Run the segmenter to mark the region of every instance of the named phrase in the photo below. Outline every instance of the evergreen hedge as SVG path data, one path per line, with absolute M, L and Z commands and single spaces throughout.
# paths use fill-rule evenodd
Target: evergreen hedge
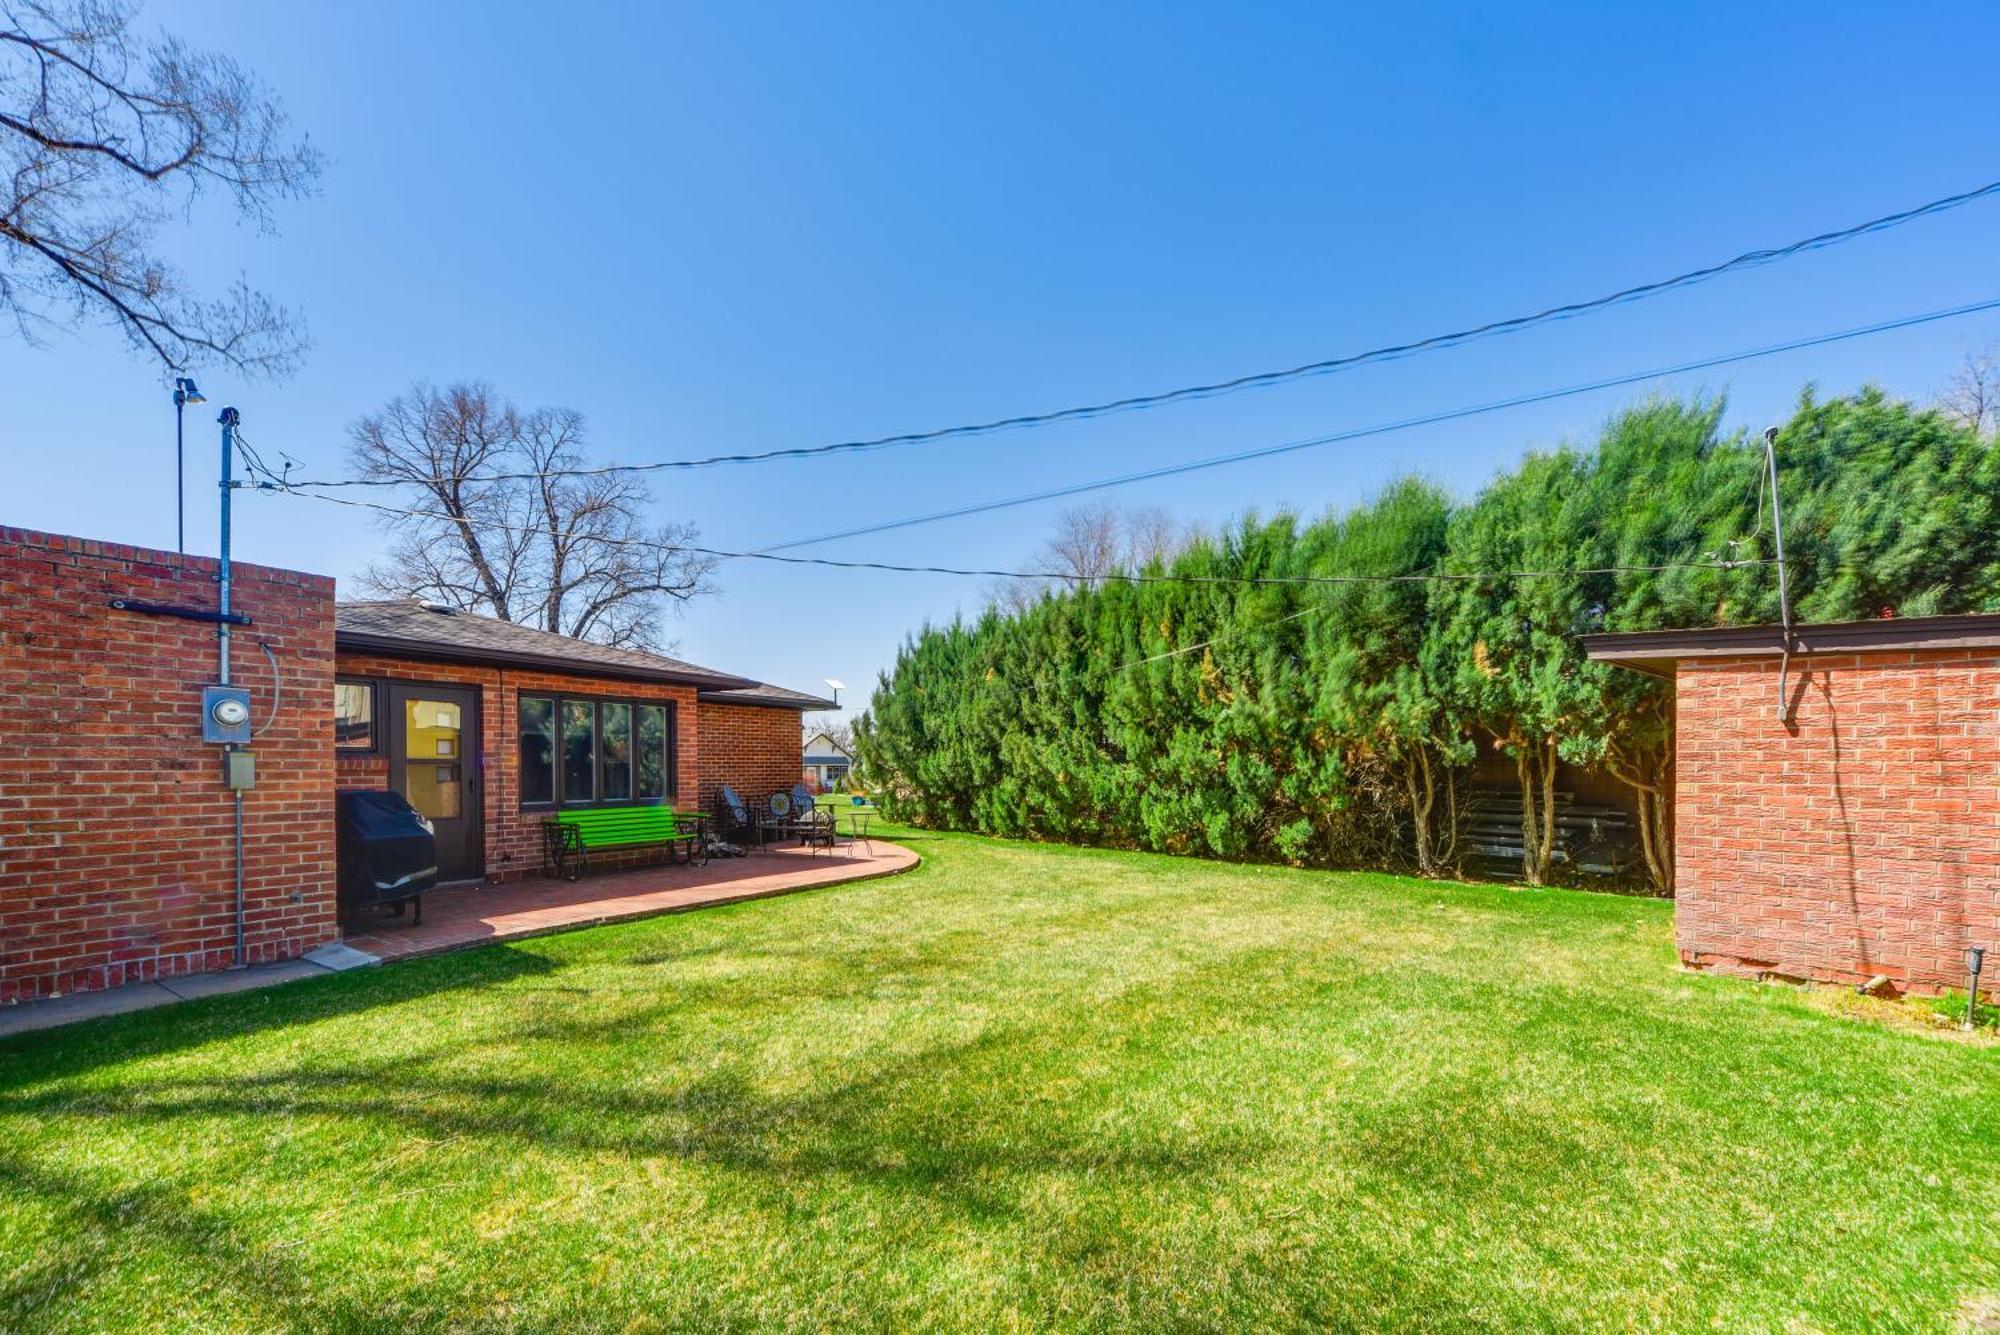
M 1452 872 L 1466 768 L 1483 744 L 1512 760 L 1524 807 L 1524 877 L 1535 884 L 1549 875 L 1556 762 L 1599 768 L 1633 788 L 1652 885 L 1671 891 L 1669 692 L 1665 684 L 1584 659 L 1576 637 L 1587 632 L 1774 622 L 1779 612 L 1771 567 L 1643 569 L 1768 558 L 1773 551 L 1759 440 L 1721 430 L 1722 402 L 1658 398 L 1614 416 L 1592 444 L 1531 453 L 1461 504 L 1424 480 L 1404 479 L 1346 514 L 1246 520 L 1150 569 L 1217 583 L 1107 584 L 1052 592 L 1023 610 L 924 628 L 905 643 L 856 727 L 861 766 L 885 813 L 915 825 L 1237 859 Z M 1808 392 L 1778 438 L 1794 618 L 1822 621 L 2000 608 L 2000 461 L 1990 443 L 1928 411 L 1870 390 L 1821 402 Z M 1259 585 L 1240 581 L 1259 576 L 1392 577 L 1345 584 Z

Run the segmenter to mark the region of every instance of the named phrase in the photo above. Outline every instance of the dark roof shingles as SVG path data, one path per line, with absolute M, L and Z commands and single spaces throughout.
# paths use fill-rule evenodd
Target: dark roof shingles
M 528 662 L 568 668 L 583 673 L 681 682 L 706 688 L 776 690 L 745 678 L 654 653 L 591 642 L 469 612 L 439 611 L 413 599 L 376 602 L 343 602 L 336 606 L 336 646 L 392 653 L 402 650 L 425 657 L 465 661 Z

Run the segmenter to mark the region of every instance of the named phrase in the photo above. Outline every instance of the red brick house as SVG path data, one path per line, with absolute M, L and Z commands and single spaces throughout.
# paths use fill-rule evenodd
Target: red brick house
M 1965 949 L 2000 944 L 2000 614 L 1795 626 L 1789 655 L 1777 626 L 1586 636 L 1590 657 L 1663 677 L 1675 686 L 1676 935 L 1680 958 L 1689 966 L 1751 975 L 1861 984 L 1877 978 L 1916 992 L 1965 985 Z
M 706 811 L 724 783 L 756 798 L 797 783 L 800 760 L 799 713 L 831 702 L 651 653 L 601 645 L 435 605 L 408 601 L 340 603 L 335 610 L 334 746 L 339 787 L 388 787 L 404 794 L 437 828 L 441 878 L 504 879 L 540 871 L 542 820 L 558 808 L 655 802 Z
M 540 820 L 556 807 L 653 802 L 706 811 L 723 783 L 754 799 L 799 781 L 802 712 L 831 702 L 660 655 L 617 649 L 411 602 L 337 604 L 331 578 L 233 562 L 232 682 L 250 693 L 255 785 L 243 793 L 243 891 L 238 914 L 234 794 L 224 785 L 222 748 L 202 740 L 202 689 L 218 679 L 217 562 L 207 559 L 0 527 L 0 703 L 9 724 L 0 757 L 0 1003 L 226 967 L 294 957 L 336 939 L 334 797 L 340 787 L 394 787 L 435 820 L 447 875 L 505 880 L 540 869 Z

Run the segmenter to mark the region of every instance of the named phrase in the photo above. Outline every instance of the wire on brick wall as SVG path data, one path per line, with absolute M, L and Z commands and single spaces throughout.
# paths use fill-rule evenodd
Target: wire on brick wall
M 261 737 L 277 721 L 282 700 L 282 675 L 278 656 L 267 640 L 261 639 L 257 643 L 269 662 L 273 676 L 273 690 L 269 716 L 263 725 L 254 730 L 253 737 Z

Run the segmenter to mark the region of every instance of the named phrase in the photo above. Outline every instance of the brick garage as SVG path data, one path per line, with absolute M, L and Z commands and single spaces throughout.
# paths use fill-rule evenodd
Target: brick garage
M 234 802 L 222 779 L 220 748 L 201 739 L 200 691 L 219 675 L 214 623 L 112 608 L 113 601 L 213 612 L 218 600 L 216 561 L 16 529 L 0 529 L 0 701 L 10 744 L 0 752 L 0 1004 L 222 968 L 235 962 Z M 519 709 L 522 696 L 624 707 L 628 719 L 672 719 L 655 799 L 683 809 L 708 809 L 723 782 L 755 801 L 801 777 L 800 713 L 831 702 L 658 655 L 593 645 L 469 614 L 440 614 L 415 603 L 339 605 L 330 578 L 234 562 L 233 606 L 253 623 L 234 632 L 233 681 L 251 691 L 257 785 L 245 795 L 245 953 L 252 963 L 293 957 L 338 939 L 333 808 L 338 787 L 392 787 L 400 772 L 386 716 L 368 748 L 336 747 L 337 683 L 366 683 L 385 706 L 443 687 L 462 691 L 473 716 L 451 754 L 400 766 L 401 778 L 457 763 L 476 816 L 468 875 L 506 880 L 540 869 L 540 821 L 553 807 L 523 801 Z
M 233 800 L 222 782 L 219 749 L 201 741 L 199 690 L 217 679 L 217 638 L 214 624 L 112 609 L 112 600 L 212 609 L 218 597 L 216 561 L 13 529 L 0 529 L 0 706 L 8 720 L 7 745 L 0 753 L 0 1003 L 230 966 L 235 949 Z M 334 939 L 334 839 L 328 811 L 334 768 L 327 733 L 333 654 L 333 580 L 236 562 L 233 604 L 254 623 L 235 632 L 235 679 L 252 691 L 258 785 L 245 798 L 245 947 L 252 963 L 291 957 Z M 275 655 L 283 682 L 273 721 L 273 669 L 260 643 Z
M 1675 686 L 1677 946 L 1687 966 L 1742 974 L 1857 984 L 1882 976 L 1901 989 L 1923 992 L 1964 985 L 1966 947 L 2000 945 L 2000 614 L 1906 619 L 1798 627 L 1788 663 L 1775 627 L 1597 636 L 1586 641 L 1592 657 L 1668 677 Z M 1790 718 L 1779 718 L 1781 664 Z

